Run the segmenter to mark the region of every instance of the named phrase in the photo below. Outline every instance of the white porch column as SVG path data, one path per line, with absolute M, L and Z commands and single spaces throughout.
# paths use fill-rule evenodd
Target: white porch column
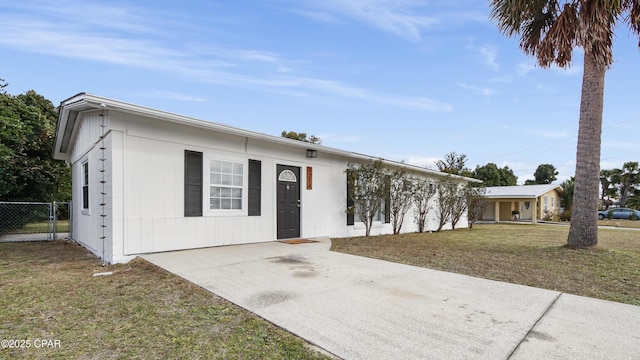
M 500 217 L 499 219 L 500 213 L 500 201 L 498 200 L 495 201 L 494 212 L 494 218 L 496 222 L 500 221 Z
M 534 198 L 532 202 L 532 211 L 533 209 L 532 223 L 535 224 L 537 223 L 537 211 L 538 213 L 537 206 L 537 198 Z

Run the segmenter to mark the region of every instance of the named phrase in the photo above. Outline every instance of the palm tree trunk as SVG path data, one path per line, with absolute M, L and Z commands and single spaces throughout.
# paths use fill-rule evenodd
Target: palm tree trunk
M 602 121 L 604 94 L 604 82 L 606 67 L 597 64 L 593 55 L 585 49 L 582 89 L 579 120 L 579 128 L 577 148 L 575 181 L 571 221 L 570 229 L 567 242 L 569 246 L 579 247 L 597 246 L 598 235 L 597 219 L 600 179 L 600 160 Z

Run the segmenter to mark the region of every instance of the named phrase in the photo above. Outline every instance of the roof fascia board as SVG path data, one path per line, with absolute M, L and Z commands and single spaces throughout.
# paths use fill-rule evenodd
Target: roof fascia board
M 69 119 L 70 111 L 82 112 L 83 111 L 101 109 L 112 110 L 141 115 L 174 123 L 187 125 L 267 142 L 305 149 L 311 149 L 357 161 L 374 161 L 380 159 L 386 166 L 404 167 L 416 172 L 440 177 L 449 176 L 462 181 L 479 183 L 483 181 L 456 175 L 451 175 L 418 166 L 405 164 L 376 157 L 300 141 L 256 132 L 214 122 L 207 121 L 120 101 L 85 93 L 81 93 L 62 102 L 61 107 L 61 114 L 58 125 L 58 132 L 64 129 Z M 57 141 L 55 149 L 60 149 Z M 60 123 L 65 122 L 65 126 Z

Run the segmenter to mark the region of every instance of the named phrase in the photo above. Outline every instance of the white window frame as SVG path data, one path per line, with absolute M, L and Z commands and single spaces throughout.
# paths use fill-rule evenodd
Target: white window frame
M 81 161 L 80 169 L 81 183 L 82 184 L 81 189 L 81 200 L 82 198 L 81 207 L 81 212 L 84 214 L 90 214 L 91 200 L 91 179 L 89 159 L 85 157 L 85 159 Z M 85 201 L 85 186 L 87 189 L 86 197 L 87 207 L 84 207 Z
M 248 180 L 248 159 L 220 156 L 208 156 L 204 162 L 205 186 L 203 193 L 203 207 L 206 213 L 212 215 L 246 215 L 248 212 L 247 206 Z M 228 209 L 218 208 L 220 209 L 211 208 L 211 192 L 213 187 L 225 188 L 234 189 L 240 189 L 241 193 L 240 204 L 240 209 Z M 233 184 L 213 183 L 212 174 L 212 166 L 214 162 L 219 162 L 233 165 L 241 165 L 242 169 L 242 174 L 241 185 Z M 221 176 L 228 175 L 233 181 L 233 174 L 223 172 Z M 233 201 L 233 195 L 231 195 L 231 201 Z

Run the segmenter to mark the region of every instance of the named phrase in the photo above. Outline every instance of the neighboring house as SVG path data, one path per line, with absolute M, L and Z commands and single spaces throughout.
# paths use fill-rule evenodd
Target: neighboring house
M 491 204 L 483 215 L 482 220 L 489 221 L 506 221 L 514 219 L 513 211 L 517 211 L 519 220 L 529 220 L 534 223 L 548 215 L 558 214 L 560 211 L 560 193 L 562 189 L 560 185 L 551 184 L 547 185 L 502 186 L 496 187 L 487 187 L 486 196 Z
M 367 163 L 377 158 L 285 138 L 267 135 L 160 111 L 92 95 L 81 93 L 61 103 L 53 155 L 72 164 L 73 192 L 73 238 L 109 263 L 127 262 L 138 254 L 225 245 L 272 241 L 289 238 L 330 236 L 343 237 L 364 235 L 364 225 L 347 212 L 346 170 L 348 163 Z M 406 167 L 414 175 L 435 180 L 445 175 L 436 171 L 388 161 L 383 162 L 390 168 Z M 373 224 L 372 235 L 393 233 L 388 216 L 382 216 Z M 411 209 L 405 221 L 403 232 L 417 231 Z M 428 231 L 437 229 L 437 220 L 432 209 L 427 226 Z M 475 180 L 457 176 L 462 184 Z M 461 219 L 459 226 L 466 227 L 466 219 Z

